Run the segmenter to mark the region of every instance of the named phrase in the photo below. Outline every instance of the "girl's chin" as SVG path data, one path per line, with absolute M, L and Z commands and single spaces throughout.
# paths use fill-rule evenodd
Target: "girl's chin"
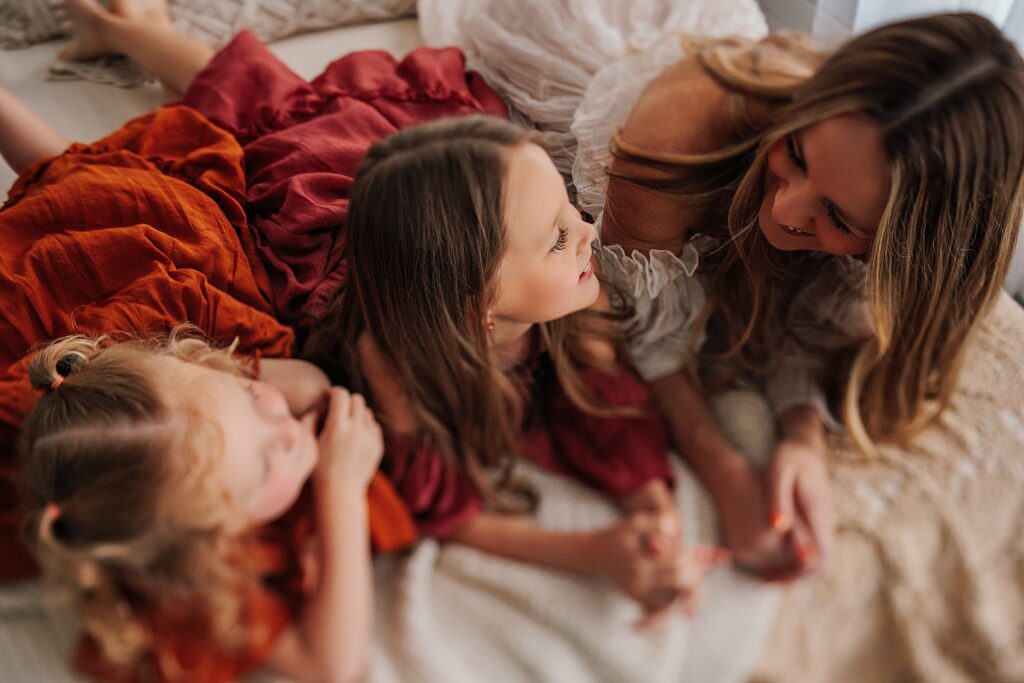
M 786 234 L 784 230 L 771 219 L 768 198 L 762 206 L 758 216 L 758 227 L 763 236 L 772 247 L 778 250 L 787 251 L 793 251 L 804 250 L 810 248 L 806 244 L 798 241 L 793 237 Z
M 584 298 L 586 302 L 580 309 L 584 309 L 592 307 L 597 301 L 600 295 L 600 283 L 595 274 L 591 273 L 586 281 L 579 285 L 584 290 L 585 294 Z
M 766 219 L 762 213 L 758 218 L 758 226 L 760 231 L 764 237 L 773 248 L 781 250 L 789 250 L 793 248 L 780 242 L 779 238 L 784 236 L 779 234 L 780 232 L 769 219 Z

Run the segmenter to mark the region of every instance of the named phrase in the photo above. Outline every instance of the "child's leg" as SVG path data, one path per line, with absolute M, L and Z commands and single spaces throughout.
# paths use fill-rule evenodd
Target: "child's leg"
M 95 0 L 66 0 L 67 12 L 72 25 L 73 39 L 63 56 L 70 59 L 88 59 L 107 54 L 122 54 L 134 60 L 148 73 L 157 78 L 172 95 L 181 96 L 195 77 L 210 61 L 214 53 L 210 48 L 176 31 L 170 21 L 166 8 L 166 0 L 110 0 L 107 10 Z
M 68 141 L 6 90 L 0 87 L 0 153 L 11 168 L 19 174 L 36 161 L 59 154 L 70 145 Z

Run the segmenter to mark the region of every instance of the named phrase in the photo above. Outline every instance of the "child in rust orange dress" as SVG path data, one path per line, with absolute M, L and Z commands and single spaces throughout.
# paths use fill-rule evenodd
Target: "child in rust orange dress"
M 263 663 L 297 680 L 358 680 L 366 672 L 370 649 L 373 594 L 366 499 L 383 449 L 380 429 L 362 398 L 339 388 L 330 389 L 322 372 L 300 360 L 263 360 L 260 378 L 228 348 L 218 348 L 178 330 L 163 341 L 115 341 L 110 338 L 67 337 L 44 348 L 31 359 L 29 372 L 33 386 L 44 391 L 26 420 L 22 442 L 25 536 L 52 584 L 68 592 L 82 612 L 85 634 L 74 658 L 78 669 L 111 681 L 231 681 Z M 386 545 L 402 539 L 375 534 Z
M 73 50 L 125 51 L 149 69 L 182 101 L 135 120 L 98 143 L 73 145 L 0 89 L 0 151 L 20 176 L 0 214 L 0 407 L 0 547 L 7 561 L 0 568 L 0 580 L 31 572 L 26 553 L 17 549 L 13 444 L 33 397 L 26 379 L 26 355 L 35 344 L 76 333 L 95 335 L 117 330 L 136 334 L 165 333 L 179 322 L 190 321 L 212 339 L 228 342 L 237 336 L 239 352 L 286 357 L 316 312 L 343 277 L 344 224 L 355 167 L 372 143 L 402 127 L 439 117 L 479 112 L 505 116 L 501 99 L 475 76 L 465 74 L 459 50 L 421 48 L 399 62 L 380 50 L 355 53 L 330 64 L 320 77 L 308 83 L 289 70 L 250 34 L 242 33 L 218 54 L 174 31 L 158 1 L 121 0 L 108 11 L 92 0 L 67 3 L 76 36 Z

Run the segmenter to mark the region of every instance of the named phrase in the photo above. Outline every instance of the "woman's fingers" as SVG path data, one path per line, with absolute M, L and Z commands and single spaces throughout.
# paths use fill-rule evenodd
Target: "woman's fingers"
M 830 556 L 832 547 L 834 530 L 834 512 L 827 480 L 822 485 L 801 481 L 797 481 L 795 493 L 797 512 L 812 539 L 822 562 Z
M 788 531 L 793 525 L 795 514 L 793 493 L 796 475 L 794 468 L 779 464 L 780 458 L 776 457 L 770 471 L 769 498 L 770 509 L 769 514 L 769 524 L 774 531 L 781 533 Z

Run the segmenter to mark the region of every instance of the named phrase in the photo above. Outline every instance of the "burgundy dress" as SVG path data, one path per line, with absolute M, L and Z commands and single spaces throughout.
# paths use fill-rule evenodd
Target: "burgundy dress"
M 465 70 L 463 54 L 455 48 L 415 48 L 400 62 L 384 51 L 358 51 L 334 61 L 310 83 L 302 79 L 281 62 L 252 33 L 242 32 L 220 51 L 190 85 L 182 101 L 231 133 L 243 147 L 246 178 L 246 212 L 272 285 L 271 302 L 280 321 L 301 327 L 309 323 L 343 279 L 344 223 L 356 169 L 373 143 L 401 129 L 445 117 L 484 114 L 506 117 L 508 112 L 500 97 L 477 75 Z
M 668 460 L 666 430 L 660 417 L 648 409 L 650 394 L 642 383 L 628 372 L 607 373 L 593 368 L 579 369 L 580 377 L 596 399 L 612 406 L 641 408 L 641 413 L 635 416 L 603 417 L 591 415 L 576 407 L 555 379 L 553 366 L 547 353 L 540 353 L 533 362 L 523 369 L 519 378 L 524 400 L 524 420 L 519 455 L 549 471 L 571 477 L 615 499 L 620 499 L 653 480 L 662 480 L 672 486 L 673 476 Z M 413 435 L 385 432 L 386 447 L 382 467 L 407 505 L 421 534 L 445 540 L 485 508 L 484 502 L 466 473 L 438 448 L 425 445 Z

